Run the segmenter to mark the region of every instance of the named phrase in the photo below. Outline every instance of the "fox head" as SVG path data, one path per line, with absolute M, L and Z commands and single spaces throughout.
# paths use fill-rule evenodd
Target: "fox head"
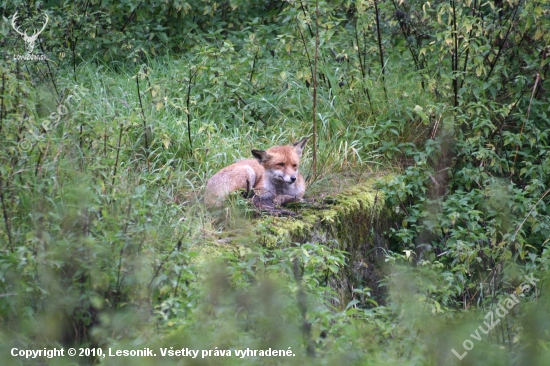
M 298 166 L 303 149 L 308 139 L 305 138 L 300 141 L 292 145 L 278 146 L 273 147 L 266 150 L 251 150 L 252 154 L 257 161 L 266 169 L 271 181 L 292 184 L 297 180 L 298 172 Z

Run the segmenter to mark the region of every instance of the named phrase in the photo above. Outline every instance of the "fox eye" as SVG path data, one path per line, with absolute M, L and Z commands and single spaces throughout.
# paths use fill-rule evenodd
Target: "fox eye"
M 277 165 L 281 167 L 284 167 L 285 164 L 282 162 L 277 164 Z
M 293 168 L 297 168 L 297 164 L 293 164 Z

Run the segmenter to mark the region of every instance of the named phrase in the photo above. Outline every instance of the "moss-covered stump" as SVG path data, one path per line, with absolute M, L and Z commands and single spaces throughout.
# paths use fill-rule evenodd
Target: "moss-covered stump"
M 383 193 L 375 188 L 376 181 L 385 178 L 376 177 L 345 190 L 333 197 L 324 199 L 322 203 L 313 203 L 311 207 L 297 211 L 298 217 L 271 217 L 260 220 L 256 230 L 264 245 L 269 246 L 289 245 L 308 242 L 319 243 L 345 251 L 349 253 L 346 267 L 336 276 L 328 281 L 338 293 L 340 300 L 340 307 L 346 306 L 352 299 L 353 290 L 367 287 L 371 289 L 371 296 L 380 304 L 383 300 L 382 288 L 378 285 L 382 277 L 381 270 L 387 245 L 381 234 L 386 231 L 391 222 L 391 212 L 385 208 Z

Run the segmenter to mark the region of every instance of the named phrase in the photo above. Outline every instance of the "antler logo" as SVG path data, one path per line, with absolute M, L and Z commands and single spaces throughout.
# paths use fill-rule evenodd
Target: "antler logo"
M 13 15 L 12 20 L 12 26 L 15 31 L 22 36 L 25 42 L 25 47 L 29 55 L 32 53 L 35 45 L 35 42 L 40 34 L 45 28 L 48 22 L 49 18 L 47 14 L 45 14 L 45 22 L 43 26 L 39 31 L 35 32 L 30 36 L 27 35 L 27 31 L 23 32 L 20 31 L 16 25 L 17 13 L 17 12 Z

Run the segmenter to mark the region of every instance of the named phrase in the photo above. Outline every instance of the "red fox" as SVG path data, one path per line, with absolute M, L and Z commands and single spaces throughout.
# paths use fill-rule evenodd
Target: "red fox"
M 276 146 L 265 150 L 251 150 L 255 159 L 239 161 L 224 168 L 211 177 L 206 186 L 204 201 L 208 207 L 221 206 L 223 201 L 228 194 L 239 189 L 248 190 L 252 189 L 256 195 L 271 195 L 275 204 L 283 204 L 301 199 L 304 195 L 306 187 L 304 177 L 298 172 L 298 166 L 307 137 L 292 145 Z

